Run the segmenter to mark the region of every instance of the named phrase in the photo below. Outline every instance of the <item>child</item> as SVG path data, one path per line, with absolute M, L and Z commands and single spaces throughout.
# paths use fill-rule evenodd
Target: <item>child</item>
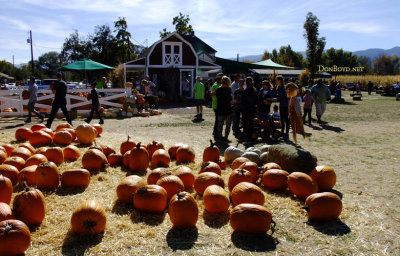
M 289 103 L 289 114 L 290 126 L 292 127 L 293 133 L 293 139 L 296 144 L 297 142 L 296 137 L 297 133 L 303 134 L 303 138 L 305 138 L 305 134 L 303 125 L 303 121 L 301 111 L 301 107 L 299 102 L 297 98 L 298 88 L 296 84 L 292 83 L 287 83 L 286 88 L 287 96 L 290 98 Z
M 203 120 L 202 116 L 204 101 L 205 91 L 205 87 L 203 83 L 201 82 L 201 78 L 202 77 L 198 76 L 196 78 L 196 83 L 194 84 L 194 88 L 193 93 L 194 91 L 194 96 L 196 107 L 196 112 L 197 112 L 196 116 L 195 116 L 197 120 Z
M 312 98 L 310 90 L 307 89 L 303 98 L 304 103 L 303 108 L 304 109 L 303 120 L 304 124 L 305 122 L 306 114 L 308 117 L 308 123 L 310 127 L 311 125 L 311 121 L 312 103 Z
M 273 107 L 273 111 L 272 118 L 275 120 L 280 120 L 280 114 L 278 110 L 278 105 L 274 105 Z
M 91 85 L 91 92 L 88 96 L 87 99 L 90 100 L 91 98 L 92 102 L 92 106 L 89 117 L 85 120 L 89 124 L 93 117 L 93 112 L 97 112 L 96 113 L 100 120 L 99 124 L 104 124 L 104 121 L 99 111 L 100 104 L 99 103 L 98 93 L 96 89 L 96 84 L 94 81 Z

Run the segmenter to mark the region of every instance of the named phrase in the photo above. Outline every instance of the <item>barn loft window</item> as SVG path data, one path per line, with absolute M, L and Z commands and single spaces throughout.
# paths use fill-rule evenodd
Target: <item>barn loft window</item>
M 166 65 L 181 65 L 182 63 L 182 43 L 180 42 L 163 42 L 163 64 Z

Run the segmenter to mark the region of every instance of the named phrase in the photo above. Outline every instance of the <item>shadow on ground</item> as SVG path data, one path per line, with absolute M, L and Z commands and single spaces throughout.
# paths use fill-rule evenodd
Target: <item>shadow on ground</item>
M 131 214 L 131 221 L 134 223 L 138 223 L 142 222 L 148 225 L 152 226 L 156 226 L 160 225 L 164 221 L 166 213 L 165 212 L 165 211 L 161 213 L 150 213 L 142 212 L 136 209 L 132 209 Z
M 93 247 L 100 243 L 101 243 L 102 239 L 103 239 L 104 233 L 101 233 L 97 235 L 91 236 L 84 236 L 78 235 L 73 232 L 70 230 L 67 234 L 63 242 L 62 249 L 62 253 L 63 255 L 72 256 L 78 256 L 85 255 L 85 254 L 89 248 Z
M 204 210 L 203 215 L 204 223 L 208 226 L 212 228 L 220 228 L 224 226 L 229 222 L 230 216 L 229 212 L 217 213 L 210 213 L 206 210 Z
M 306 223 L 309 225 L 313 227 L 317 231 L 327 235 L 336 236 L 342 236 L 347 234 L 351 232 L 351 230 L 349 226 L 348 226 L 339 219 L 328 221 L 321 221 L 311 220 L 311 219 Z
M 233 244 L 238 248 L 248 251 L 262 252 L 271 251 L 275 250 L 278 243 L 277 239 L 276 239 L 266 233 L 258 234 L 245 233 L 237 232 L 236 231 L 232 233 L 231 238 Z
M 198 232 L 197 228 L 185 228 L 183 229 L 173 228 L 168 231 L 166 238 L 167 242 L 167 243 L 170 248 L 175 251 L 178 250 L 188 250 L 192 248 L 197 240 L 198 236 Z

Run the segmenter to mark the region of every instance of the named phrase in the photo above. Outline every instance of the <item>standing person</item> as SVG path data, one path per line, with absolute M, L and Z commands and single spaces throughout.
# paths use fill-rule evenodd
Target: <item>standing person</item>
M 37 93 L 38 87 L 35 82 L 35 77 L 31 77 L 30 80 L 29 87 L 28 89 L 30 94 L 28 103 L 27 108 L 28 106 L 28 117 L 25 121 L 25 123 L 30 123 L 31 121 L 32 112 L 37 115 L 37 116 L 40 120 L 40 122 L 43 122 L 44 118 L 40 113 L 35 110 L 35 104 L 37 101 Z
M 218 88 L 221 86 L 221 80 L 223 75 L 222 73 L 218 73 L 217 76 L 215 83 L 213 84 L 211 88 L 212 106 L 213 109 L 215 114 L 215 118 L 213 130 L 213 136 L 218 136 L 218 129 L 217 131 L 218 125 L 218 117 L 216 111 L 217 107 L 217 103 L 216 90 Z
M 233 126 L 232 124 L 233 135 L 237 138 L 241 137 L 242 135 L 240 129 L 240 124 L 241 116 L 243 116 L 243 109 L 244 111 L 242 104 L 242 96 L 244 89 L 244 79 L 240 79 L 238 83 L 239 84 L 239 88 L 234 91 L 233 94 L 233 103 L 232 112 L 233 110 L 232 116 L 232 120 Z
M 304 105 L 303 106 L 304 113 L 303 116 L 303 123 L 307 122 L 306 121 L 306 116 L 308 116 L 308 122 L 309 126 L 311 126 L 311 122 L 312 104 L 312 100 L 311 93 L 309 89 L 307 89 L 303 98 Z
M 259 92 L 258 94 L 259 118 L 261 120 L 267 120 L 270 112 L 272 100 L 273 100 L 273 91 L 271 90 L 271 86 L 269 81 L 265 80 L 263 81 L 262 82 L 262 87 Z
M 292 82 L 290 82 L 286 85 L 286 89 L 287 95 L 290 98 L 289 103 L 289 115 L 290 125 L 292 128 L 293 134 L 292 132 L 294 142 L 297 143 L 296 135 L 299 133 L 305 138 L 305 134 L 304 129 L 300 103 L 298 97 L 297 98 L 298 92 L 298 88 L 296 84 Z
M 248 140 L 252 140 L 253 126 L 253 121 L 255 114 L 257 106 L 257 92 L 255 88 L 254 87 L 254 82 L 252 77 L 247 77 L 246 80 L 246 88 L 243 92 L 242 96 L 243 118 L 243 132 L 244 138 Z
M 201 120 L 202 120 L 202 115 L 204 102 L 205 92 L 205 87 L 203 83 L 201 82 L 201 78 L 202 77 L 198 76 L 196 78 L 196 83 L 194 84 L 194 88 L 193 93 L 194 91 L 194 96 L 196 107 L 196 119 Z
M 98 93 L 96 89 L 96 83 L 92 83 L 91 86 L 91 92 L 88 96 L 87 98 L 88 100 L 92 100 L 92 105 L 89 117 L 85 120 L 85 122 L 90 123 L 93 117 L 93 113 L 96 112 L 97 116 L 98 116 L 100 121 L 99 124 L 104 124 L 104 121 L 99 111 L 100 106 L 99 102 Z
M 232 102 L 232 94 L 230 86 L 231 86 L 231 81 L 228 76 L 223 76 L 221 80 L 221 86 L 216 89 L 217 107 L 216 112 L 218 116 L 217 121 L 218 119 L 217 137 L 215 138 L 226 142 L 230 142 L 228 138 L 230 132 L 231 124 L 231 120 L 232 110 L 231 106 Z M 225 130 L 224 137 L 222 136 L 223 126 L 225 122 Z
M 208 79 L 205 83 L 205 104 L 207 107 L 211 107 L 211 87 L 212 83 L 211 79 Z
M 72 126 L 72 122 L 66 107 L 67 104 L 66 99 L 67 87 L 65 81 L 62 80 L 62 72 L 57 72 L 56 77 L 57 81 L 55 81 L 53 86 L 52 89 L 55 94 L 54 100 L 53 100 L 51 112 L 46 124 L 46 128 L 50 128 L 53 121 L 60 107 L 68 123 Z
M 400 90 L 400 84 L 397 80 L 397 82 L 395 86 L 395 95 L 396 93 L 395 97 L 396 95 L 396 100 L 400 100 L 399 99 L 400 94 L 399 96 Z
M 232 83 L 231 87 L 232 93 L 232 97 L 234 97 L 233 95 L 236 90 L 239 89 L 239 84 L 240 76 L 239 74 L 235 74 L 234 77 L 234 81 Z
M 317 120 L 318 123 L 321 123 L 321 118 L 324 113 L 326 109 L 327 101 L 330 100 L 331 96 L 329 89 L 324 85 L 320 79 L 316 82 L 318 83 L 312 87 L 311 91 L 311 95 L 315 103 Z
M 281 126 L 281 133 L 284 134 L 284 138 L 288 140 L 288 136 L 290 125 L 289 120 L 288 103 L 288 99 L 283 81 L 283 77 L 279 74 L 276 78 L 277 89 L 276 94 L 277 92 L 277 100 L 279 103 L 279 107 Z

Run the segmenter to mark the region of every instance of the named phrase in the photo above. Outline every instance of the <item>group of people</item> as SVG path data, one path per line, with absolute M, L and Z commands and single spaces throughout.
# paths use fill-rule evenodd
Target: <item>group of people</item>
M 55 117 L 59 109 L 61 109 L 68 123 L 72 126 L 72 122 L 67 109 L 67 99 L 66 101 L 67 87 L 66 82 L 62 80 L 62 73 L 60 72 L 56 74 L 56 81 L 51 85 L 51 89 L 55 94 L 51 110 L 50 115 L 46 123 L 46 127 L 50 128 Z M 37 95 L 38 87 L 35 82 L 35 78 L 31 76 L 28 90 L 30 94 L 28 104 L 28 117 L 25 121 L 25 123 L 31 123 L 32 112 L 40 119 L 40 123 L 44 121 L 44 116 L 35 110 L 35 106 L 37 99 Z M 98 82 L 94 81 L 91 85 L 91 92 L 88 96 L 88 100 L 92 100 L 92 105 L 91 110 L 89 116 L 85 121 L 90 123 L 93 117 L 94 112 L 96 113 L 99 119 L 99 123 L 103 125 L 104 121 L 99 111 L 100 106 L 99 99 L 99 94 L 97 91 Z
M 253 140 L 253 121 L 256 117 L 260 120 L 266 120 L 270 118 L 279 118 L 281 125 L 281 131 L 284 138 L 288 139 L 290 125 L 299 127 L 299 122 L 293 123 L 294 120 L 300 118 L 301 127 L 308 117 L 308 124 L 311 125 L 311 116 L 313 104 L 316 109 L 317 122 L 322 123 L 321 119 L 326 109 L 326 104 L 331 99 L 331 94 L 328 87 L 320 80 L 310 89 L 300 92 L 297 85 L 291 80 L 286 85 L 282 76 L 278 75 L 275 80 L 275 86 L 272 85 L 271 81 L 266 80 L 262 81 L 261 88 L 257 89 L 251 76 L 247 76 L 244 80 L 240 75 L 234 75 L 232 83 L 229 77 L 219 73 L 217 75 L 215 83 L 211 86 L 211 93 L 212 101 L 211 106 L 215 114 L 215 118 L 213 130 L 213 135 L 216 140 L 230 142 L 228 138 L 232 127 L 233 135 L 237 138 L 244 141 L 249 141 Z M 194 94 L 197 114 L 196 117 L 202 117 L 202 106 L 204 103 L 205 87 L 198 79 L 195 85 Z M 303 112 L 299 106 L 304 101 Z M 275 104 L 272 113 L 271 108 L 272 104 Z M 293 91 L 289 96 L 289 90 Z

